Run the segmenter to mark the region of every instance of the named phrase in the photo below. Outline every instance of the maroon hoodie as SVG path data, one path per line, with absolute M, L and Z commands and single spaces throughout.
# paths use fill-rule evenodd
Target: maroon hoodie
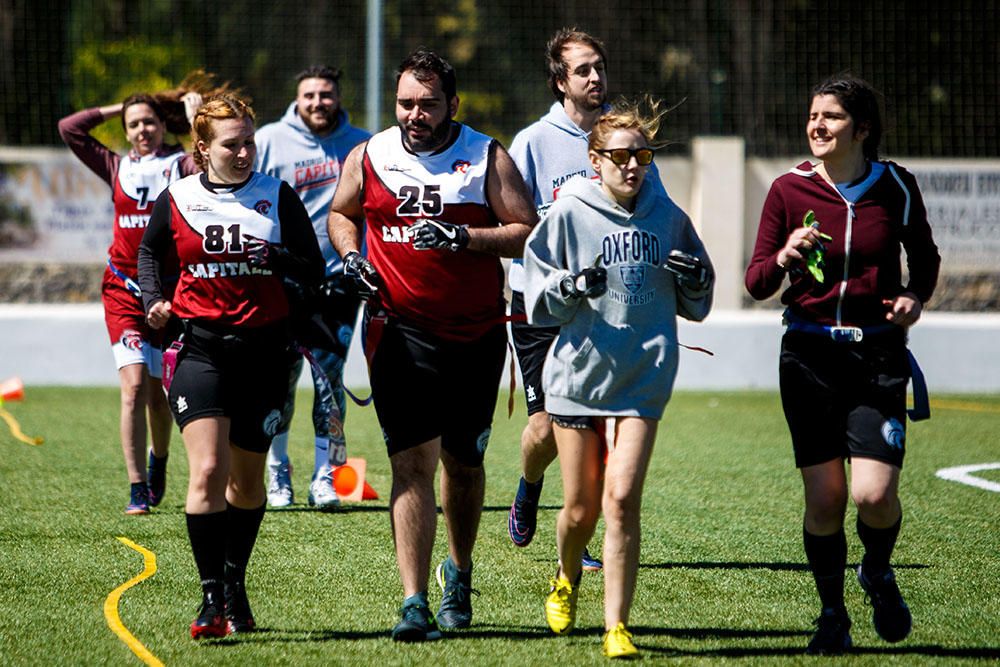
M 826 242 L 824 280 L 821 284 L 806 270 L 794 270 L 789 273 L 791 283 L 780 300 L 798 317 L 824 325 L 871 326 L 885 323 L 886 308 L 881 300 L 891 299 L 906 291 L 913 292 L 923 304 L 929 300 L 937 282 L 940 260 L 919 190 L 912 174 L 892 162 L 873 163 L 874 169 L 885 169 L 853 205 L 818 174 L 807 160 L 773 182 L 764 205 L 755 246 L 745 277 L 746 288 L 754 299 L 761 300 L 771 297 L 780 287 L 787 272 L 777 265 L 777 255 L 794 229 L 802 226 L 805 214 L 812 209 L 821 231 L 834 239 Z M 900 259 L 900 248 L 905 249 L 909 280 L 903 286 Z

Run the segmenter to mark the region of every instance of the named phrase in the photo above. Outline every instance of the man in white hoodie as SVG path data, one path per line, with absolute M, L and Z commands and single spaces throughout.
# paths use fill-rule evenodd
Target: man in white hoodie
M 320 316 L 321 326 L 309 328 L 312 336 L 296 330 L 298 342 L 309 350 L 315 393 L 313 412 L 315 439 L 314 469 L 309 491 L 308 504 L 330 510 L 340 504 L 333 486 L 331 459 L 340 464 L 346 455 L 343 426 L 346 404 L 342 381 L 344 364 L 357 316 L 359 301 L 354 291 L 343 286 L 342 262 L 330 243 L 326 225 L 326 217 L 340 178 L 341 167 L 351 149 L 369 138 L 371 133 L 351 125 L 340 103 L 340 70 L 323 65 L 314 65 L 297 74 L 297 96 L 279 121 L 264 126 L 256 132 L 257 170 L 284 180 L 295 190 L 307 208 L 326 264 L 326 279 L 323 295 L 312 295 L 305 307 Z M 296 385 L 302 362 L 293 369 L 281 432 L 274 438 L 268 457 L 268 502 L 273 507 L 287 506 L 293 502 L 290 461 L 288 455 L 288 430 L 292 418 Z
M 573 28 L 561 28 L 547 43 L 548 84 L 557 100 L 546 115 L 517 134 L 510 148 L 510 154 L 525 180 L 540 210 L 552 204 L 564 183 L 578 176 L 594 179 L 596 175 L 589 161 L 587 145 L 589 134 L 597 120 L 607 109 L 607 57 L 603 44 L 591 35 Z M 509 282 L 512 290 L 511 331 L 523 380 L 529 418 L 521 438 L 522 473 L 517 494 L 510 510 L 508 525 L 510 538 L 519 547 L 526 547 L 534 537 L 538 502 L 546 469 L 557 456 L 556 446 L 541 384 L 543 361 L 560 328 L 531 326 L 524 320 L 524 268 L 519 258 L 510 265 Z M 585 570 L 599 570 L 602 562 L 584 551 Z

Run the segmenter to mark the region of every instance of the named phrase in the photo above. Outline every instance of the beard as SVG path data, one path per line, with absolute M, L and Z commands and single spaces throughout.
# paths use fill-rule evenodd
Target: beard
M 339 111 L 339 107 L 323 108 L 319 110 L 320 119 L 315 119 L 311 113 L 307 115 L 300 112 L 300 117 L 308 129 L 315 134 L 321 135 L 329 132 L 336 128 Z
M 570 99 L 577 108 L 591 112 L 599 110 L 605 105 L 607 97 L 607 89 L 602 87 L 599 94 L 593 94 L 589 91 L 585 93 L 570 96 Z
M 418 122 L 408 123 L 400 123 L 404 144 L 413 152 L 431 152 L 445 144 L 451 134 L 452 119 L 448 118 L 436 127 L 432 127 L 426 124 Z M 408 128 L 428 130 L 429 134 L 425 138 L 416 140 L 412 139 L 408 132 Z

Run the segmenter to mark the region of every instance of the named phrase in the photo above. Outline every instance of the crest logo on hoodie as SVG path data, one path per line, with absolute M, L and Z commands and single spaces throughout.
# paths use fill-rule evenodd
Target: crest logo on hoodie
M 641 265 L 625 265 L 620 267 L 620 272 L 623 284 L 628 291 L 632 294 L 636 294 L 642 287 L 644 283 L 645 273 L 645 267 Z

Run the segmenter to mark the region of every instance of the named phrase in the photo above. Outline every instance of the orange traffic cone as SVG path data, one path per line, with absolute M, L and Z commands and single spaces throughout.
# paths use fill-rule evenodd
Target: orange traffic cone
M 349 457 L 343 465 L 334 468 L 333 472 L 335 489 L 339 498 L 343 501 L 352 502 L 362 501 L 365 484 L 366 460 L 362 458 L 353 458 Z
M 366 480 L 363 484 L 362 500 L 377 500 L 380 498 L 376 492 L 370 485 Z
M 4 401 L 19 401 L 24 399 L 24 386 L 22 380 L 18 377 L 12 377 L 0 383 L 0 404 Z

